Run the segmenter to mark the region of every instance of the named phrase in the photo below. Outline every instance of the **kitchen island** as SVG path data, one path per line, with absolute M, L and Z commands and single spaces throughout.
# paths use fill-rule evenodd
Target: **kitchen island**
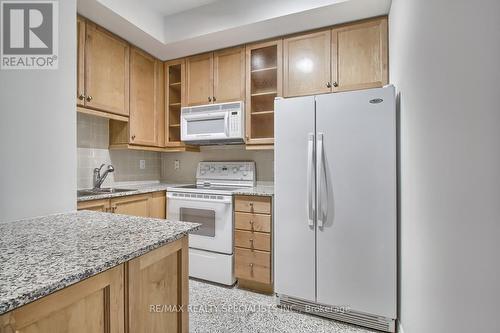
M 80 211 L 16 221 L 0 223 L 0 332 L 125 332 L 142 332 L 158 330 L 172 332 L 188 332 L 188 311 L 176 311 L 188 305 L 188 232 L 198 229 L 198 224 L 86 211 Z M 165 312 L 151 311 L 158 304 Z

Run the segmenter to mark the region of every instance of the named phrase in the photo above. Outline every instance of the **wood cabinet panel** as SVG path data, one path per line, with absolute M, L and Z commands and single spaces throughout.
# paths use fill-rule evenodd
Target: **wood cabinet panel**
M 256 214 L 240 212 L 235 212 L 235 228 L 242 230 L 262 232 L 271 232 L 271 215 Z
M 165 125 L 166 120 L 165 97 L 165 76 L 163 63 L 159 60 L 155 60 L 156 64 L 156 74 L 155 78 L 156 82 L 155 107 L 156 127 L 156 132 L 157 136 L 155 145 L 161 147 L 165 147 Z
M 129 122 L 130 130 L 130 143 L 149 146 L 154 146 L 158 145 L 158 126 L 159 116 L 157 112 L 158 83 L 157 80 L 157 63 L 155 58 L 138 49 L 133 47 L 130 53 L 130 118 Z
M 164 192 L 156 192 L 152 194 L 150 206 L 150 217 L 164 219 L 166 218 L 166 193 Z
M 104 111 L 122 115 L 129 115 L 129 44 L 108 32 L 102 28 L 88 21 L 85 29 L 87 30 L 85 57 L 86 61 L 85 66 L 85 89 L 87 97 L 85 106 L 98 109 Z
M 240 101 L 245 99 L 245 50 L 243 46 L 219 51 L 214 53 L 214 89 L 212 101 L 218 103 L 236 101 Z
M 110 200 L 108 199 L 104 199 L 102 200 L 95 200 L 83 202 L 79 202 L 77 205 L 77 209 L 80 210 L 87 210 L 103 212 L 109 212 L 110 210 Z
M 181 310 L 181 306 L 187 306 L 188 302 L 188 245 L 187 236 L 179 240 L 130 261 L 128 265 L 128 302 L 129 332 L 188 332 L 188 314 L 187 309 Z M 179 311 L 156 313 L 150 311 L 151 305 L 177 306 Z
M 237 196 L 235 199 L 235 211 L 242 212 L 256 213 L 265 214 L 271 214 L 271 198 L 262 196 Z
M 271 241 L 269 233 L 265 233 L 255 232 L 249 231 L 235 230 L 235 246 L 243 248 L 259 250 L 264 251 L 271 251 Z
M 213 53 L 208 53 L 186 58 L 186 104 L 190 106 L 207 104 L 212 101 L 213 91 Z
M 342 91 L 364 89 L 379 87 L 388 84 L 388 66 L 387 17 L 370 20 L 355 24 L 350 24 L 337 28 L 332 29 L 332 73 L 333 80 L 339 85 L 333 87 L 333 91 Z
M 328 85 L 331 77 L 331 62 L 330 58 L 331 46 L 331 35 L 330 30 L 317 32 L 291 37 L 283 40 L 284 65 L 283 72 L 283 88 L 285 97 L 326 93 L 332 91 Z
M 85 106 L 85 52 L 86 30 L 86 20 L 78 15 L 77 18 L 77 93 L 77 105 L 81 106 Z
M 166 84 L 165 89 L 166 113 L 165 136 L 166 147 L 172 147 L 185 146 L 180 140 L 180 117 L 181 107 L 186 104 L 185 96 L 186 90 L 186 80 L 185 59 L 175 60 L 165 63 L 165 76 Z
M 150 217 L 150 202 L 151 194 L 144 194 L 142 195 L 138 195 L 122 197 L 115 198 L 111 199 L 111 210 L 113 213 L 120 214 L 135 216 L 146 217 Z
M 32 303 L 27 304 L 0 317 L 0 332 L 39 333 L 67 332 L 78 333 L 96 332 L 109 333 L 124 333 L 124 288 L 123 284 L 124 280 L 123 264 L 76 284 L 63 289 Z
M 271 257 L 270 253 L 261 251 L 239 248 L 235 248 L 235 276 L 238 278 L 265 283 L 271 283 Z

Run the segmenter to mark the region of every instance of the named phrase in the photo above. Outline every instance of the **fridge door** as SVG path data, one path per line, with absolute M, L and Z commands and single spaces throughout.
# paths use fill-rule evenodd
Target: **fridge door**
M 315 105 L 314 96 L 286 99 L 279 99 L 275 101 L 275 199 L 274 219 L 275 289 L 276 293 L 295 297 L 315 302 L 315 243 L 314 216 L 315 200 L 314 131 Z
M 318 217 L 317 240 L 317 303 L 340 306 L 347 306 L 354 311 L 392 318 L 396 317 L 396 164 L 396 124 L 394 87 L 316 96 L 317 157 Z

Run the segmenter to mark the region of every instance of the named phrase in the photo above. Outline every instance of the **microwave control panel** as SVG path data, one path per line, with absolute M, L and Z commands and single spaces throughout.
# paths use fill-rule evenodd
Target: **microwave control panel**
M 229 137 L 243 137 L 242 129 L 243 123 L 244 125 L 243 119 L 243 115 L 242 110 L 231 110 L 228 115 L 229 119 Z

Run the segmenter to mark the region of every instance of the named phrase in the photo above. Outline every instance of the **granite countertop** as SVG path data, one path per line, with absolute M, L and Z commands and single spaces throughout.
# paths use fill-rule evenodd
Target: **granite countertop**
M 168 187 L 187 185 L 187 183 L 166 183 L 160 183 L 137 184 L 125 185 L 119 185 L 115 188 L 130 188 L 135 190 L 131 191 L 114 193 L 108 193 L 86 196 L 77 198 L 77 202 L 82 202 L 101 199 L 105 199 L 141 194 L 143 194 L 161 191 L 166 191 Z M 257 182 L 255 187 L 240 189 L 233 192 L 236 195 L 247 195 L 270 196 L 274 196 L 274 186 L 273 182 L 266 182 Z
M 199 227 L 197 223 L 174 222 L 165 220 L 86 211 L 80 211 L 9 222 L 0 223 L 0 315 L 47 295 L 137 257 L 180 238 Z
M 106 193 L 95 195 L 86 196 L 77 198 L 77 202 L 82 202 L 101 199 L 107 199 L 117 197 L 129 196 L 132 195 L 143 194 L 162 191 L 166 191 L 167 187 L 177 186 L 182 185 L 186 185 L 188 184 L 168 183 L 149 183 L 147 184 L 141 184 L 119 185 L 115 187 L 118 188 L 135 189 L 132 191 L 123 192 L 115 193 Z
M 257 182 L 256 187 L 238 189 L 233 192 L 234 195 L 245 195 L 266 196 L 273 196 L 274 194 L 274 186 L 273 182 Z

